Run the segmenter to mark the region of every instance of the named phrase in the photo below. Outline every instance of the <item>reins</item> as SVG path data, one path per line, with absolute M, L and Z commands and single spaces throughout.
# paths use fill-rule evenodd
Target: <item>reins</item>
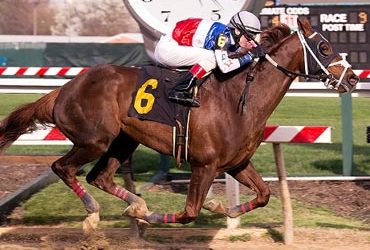
M 352 87 L 346 85 L 343 81 L 342 81 L 346 72 L 351 66 L 343 57 L 340 61 L 329 64 L 327 67 L 335 66 L 336 65 L 340 65 L 344 67 L 344 69 L 339 79 L 336 79 L 333 74 L 330 73 L 323 65 L 314 53 L 306 41 L 303 34 L 298 30 L 297 33 L 303 48 L 304 56 L 305 69 L 305 73 L 294 72 L 290 70 L 285 67 L 280 65 L 267 54 L 265 56 L 268 62 L 269 62 L 275 67 L 282 72 L 288 76 L 293 79 L 298 76 L 307 79 L 313 79 L 317 80 L 322 81 L 327 88 L 332 89 L 337 89 L 341 84 L 348 93 Z M 307 50 L 309 53 L 320 67 L 324 73 L 319 75 L 309 74 L 307 59 Z M 310 39 L 318 34 L 321 36 L 321 34 L 315 32 L 307 38 Z M 256 40 L 252 38 L 255 43 L 260 46 Z
M 265 56 L 266 60 L 279 70 L 292 79 L 292 80 L 298 76 L 307 79 L 314 79 L 323 82 L 326 87 L 330 89 L 338 89 L 341 85 L 348 93 L 351 89 L 351 87 L 342 81 L 347 71 L 351 66 L 342 55 L 342 60 L 332 63 L 328 63 L 326 67 L 323 64 L 318 58 L 312 50 L 312 49 L 308 44 L 304 36 L 300 30 L 299 30 L 296 32 L 298 36 L 303 49 L 304 59 L 305 73 L 295 72 L 285 67 L 280 65 L 272 58 L 266 53 Z M 238 112 L 239 110 L 239 106 L 243 108 L 246 102 L 246 97 L 248 93 L 249 87 L 249 83 L 253 81 L 253 76 L 249 72 L 246 79 L 246 83 L 239 101 Z M 315 61 L 323 73 L 321 74 L 309 74 L 308 55 L 310 55 Z M 339 79 L 335 79 L 337 78 L 326 69 L 336 65 L 340 65 L 344 68 Z M 250 35 L 247 31 L 242 29 L 243 32 L 249 39 L 253 40 L 256 45 L 259 46 L 261 45 L 256 41 L 254 37 Z M 310 39 L 319 34 L 326 42 L 327 40 L 320 34 L 315 32 L 307 38 Z
M 241 96 L 240 97 L 238 105 L 238 110 L 237 108 L 238 113 L 242 114 L 243 112 L 243 107 L 244 107 L 246 103 L 246 99 L 249 91 L 249 83 L 253 81 L 254 79 L 254 77 L 252 73 L 253 70 L 250 70 L 247 74 L 246 80 L 245 81 L 245 85 Z
M 307 79 L 314 79 L 319 80 L 324 82 L 328 79 L 329 75 L 323 75 L 325 74 L 318 75 L 306 74 L 304 73 L 294 72 L 280 65 L 267 54 L 266 53 L 265 57 L 271 64 L 279 70 L 286 74 L 288 76 L 293 79 L 297 77 L 297 76 L 306 78 Z

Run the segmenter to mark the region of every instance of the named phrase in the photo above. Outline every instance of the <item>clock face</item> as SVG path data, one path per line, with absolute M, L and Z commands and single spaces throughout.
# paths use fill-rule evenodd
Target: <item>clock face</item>
M 242 10 L 247 9 L 251 3 L 256 1 L 244 0 L 124 0 L 125 4 L 136 19 L 140 25 L 146 25 L 162 33 L 168 33 L 178 21 L 193 17 L 202 18 L 227 24 L 233 15 Z
M 156 43 L 162 35 L 171 33 L 173 28 L 177 22 L 191 17 L 207 19 L 212 21 L 216 21 L 227 24 L 233 15 L 242 10 L 248 10 L 258 16 L 265 3 L 265 0 L 123 0 L 126 7 L 139 25 L 144 39 L 144 44 L 148 54 L 153 60 L 154 58 L 153 53 Z

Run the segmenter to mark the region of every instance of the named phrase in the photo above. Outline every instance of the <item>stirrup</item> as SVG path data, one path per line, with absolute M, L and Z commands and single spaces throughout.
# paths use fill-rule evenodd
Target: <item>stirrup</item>
M 196 98 L 192 98 L 194 99 L 191 99 L 191 101 L 187 101 L 188 105 L 189 103 L 191 107 L 200 107 L 200 103 L 199 100 L 196 99 Z
M 190 94 L 186 92 L 171 91 L 169 94 L 168 99 L 172 101 L 180 103 L 187 106 L 196 107 L 200 107 L 200 105 L 199 101 Z

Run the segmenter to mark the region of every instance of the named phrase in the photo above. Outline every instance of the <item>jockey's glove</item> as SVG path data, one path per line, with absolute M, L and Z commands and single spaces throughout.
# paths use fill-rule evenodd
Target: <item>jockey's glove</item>
M 266 54 L 265 53 L 262 47 L 260 46 L 256 46 L 258 47 L 254 47 L 249 53 L 253 58 L 258 58 L 265 57 Z

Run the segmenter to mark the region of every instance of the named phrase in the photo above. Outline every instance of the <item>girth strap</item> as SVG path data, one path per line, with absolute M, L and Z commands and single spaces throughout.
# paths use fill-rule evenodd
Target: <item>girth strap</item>
M 189 127 L 190 113 L 190 109 L 187 109 L 187 119 L 185 119 L 186 123 L 187 124 L 182 124 L 177 118 L 176 121 L 176 125 L 173 129 L 173 155 L 176 160 L 176 166 L 180 168 L 183 159 L 188 160 L 188 135 Z

